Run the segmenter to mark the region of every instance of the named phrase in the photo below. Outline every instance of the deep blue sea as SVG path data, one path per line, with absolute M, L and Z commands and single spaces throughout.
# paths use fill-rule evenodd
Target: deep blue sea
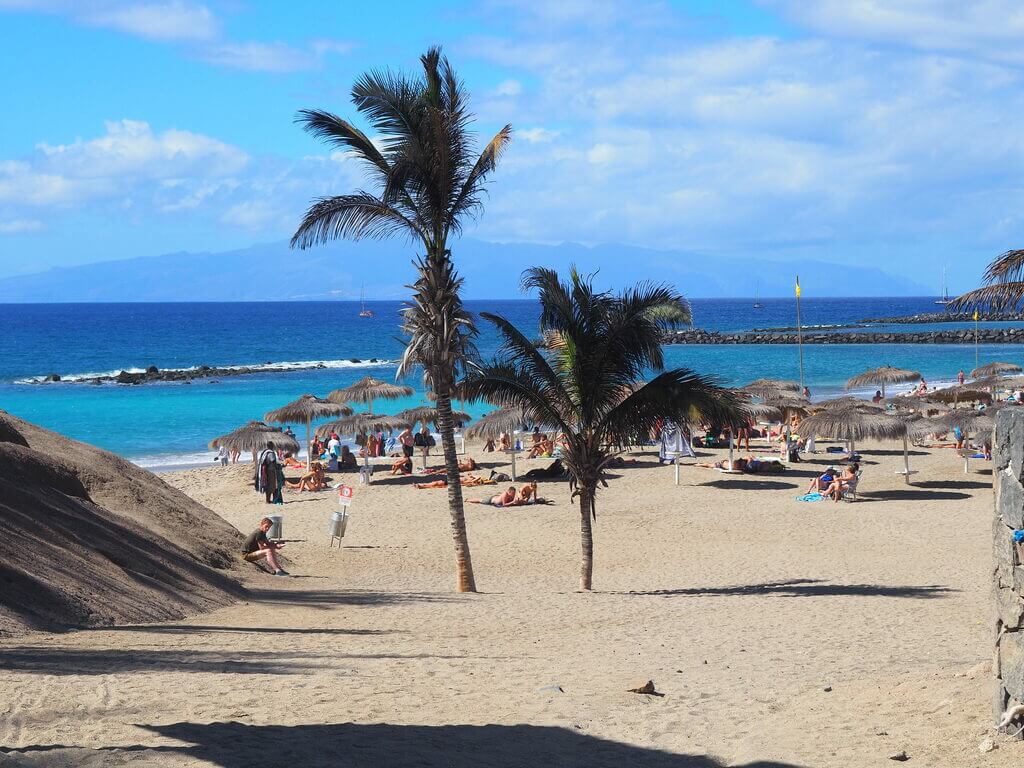
M 358 318 L 358 304 L 349 302 L 106 304 L 0 305 L 0 409 L 155 468 L 211 462 L 207 441 L 306 393 L 323 394 L 370 374 L 389 380 L 395 376 L 395 363 L 352 363 L 351 359 L 396 361 L 402 350 L 398 327 L 399 302 L 367 302 L 375 317 Z M 815 398 L 839 392 L 848 376 L 885 363 L 920 370 L 932 384 L 953 380 L 958 370 L 975 368 L 974 345 L 804 345 L 805 378 Z M 740 384 L 759 377 L 797 378 L 798 355 L 796 346 L 679 346 L 666 347 L 667 364 L 719 375 L 725 384 Z M 217 380 L 133 386 L 27 382 L 55 372 L 63 377 L 137 369 L 264 364 L 273 363 L 283 370 Z M 693 300 L 695 326 L 717 331 L 795 325 L 795 299 L 763 299 L 764 309 L 754 310 L 750 299 Z M 857 322 L 865 318 L 936 311 L 933 298 L 802 299 L 804 326 Z M 529 334 L 536 334 L 538 310 L 535 301 L 468 301 L 470 311 L 489 311 L 504 315 Z M 1005 360 L 1024 364 L 1024 347 L 981 345 L 980 361 Z M 418 393 L 404 400 L 377 404 L 376 411 L 393 411 L 426 402 L 420 380 L 406 380 Z M 483 320 L 478 345 L 486 356 L 496 349 L 496 336 Z M 290 365 L 318 360 L 328 367 L 321 370 L 286 370 Z M 896 331 L 957 326 L 893 326 Z

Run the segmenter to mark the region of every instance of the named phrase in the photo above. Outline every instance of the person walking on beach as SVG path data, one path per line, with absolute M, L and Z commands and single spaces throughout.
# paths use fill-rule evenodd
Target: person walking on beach
M 963 385 L 965 382 L 965 374 L 963 370 L 961 369 L 958 374 L 957 378 L 958 382 L 959 385 Z
M 219 460 L 222 466 L 228 466 L 230 453 L 226 446 L 220 445 L 217 455 L 217 460 Z
M 408 427 L 400 433 L 398 437 L 399 443 L 401 444 L 403 456 L 408 459 L 412 458 L 414 454 L 415 440 L 411 427 Z
M 340 441 L 336 433 L 332 433 L 327 444 L 327 451 L 330 456 L 337 458 L 340 452 Z
M 282 569 L 277 559 L 276 554 L 285 544 L 272 542 L 268 539 L 267 533 L 274 523 L 268 518 L 264 517 L 259 523 L 259 527 L 246 538 L 242 547 L 242 559 L 253 564 L 265 558 L 268 566 L 276 576 L 289 576 L 288 572 Z

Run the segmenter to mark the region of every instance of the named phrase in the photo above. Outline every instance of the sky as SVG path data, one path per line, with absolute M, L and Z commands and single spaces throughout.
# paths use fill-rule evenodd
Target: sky
M 318 108 L 356 119 L 348 91 L 361 72 L 384 67 L 414 71 L 427 46 L 441 44 L 470 89 L 481 143 L 509 122 L 515 137 L 491 183 L 485 211 L 466 233 L 492 241 L 619 243 L 692 252 L 741 270 L 744 256 L 782 260 L 812 259 L 877 266 L 936 287 L 946 266 L 951 293 L 974 287 L 989 259 L 1024 242 L 1024 6 L 1017 0 L 752 0 L 507 2 L 503 0 L 374 3 L 157 0 L 0 0 L 0 222 L 0 278 L 65 265 L 183 251 L 217 251 L 288 238 L 313 197 L 350 192 L 366 183 L 356 162 L 309 137 L 293 122 L 298 109 Z

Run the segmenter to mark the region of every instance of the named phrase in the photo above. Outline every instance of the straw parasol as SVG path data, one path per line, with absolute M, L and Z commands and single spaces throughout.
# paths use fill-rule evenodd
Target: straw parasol
M 923 420 L 913 427 L 912 434 L 919 437 L 931 434 L 940 434 L 958 428 L 963 431 L 965 437 L 972 433 L 991 433 L 995 427 L 995 412 L 1005 406 L 993 405 L 983 410 L 969 408 L 954 409 L 933 418 Z M 962 454 L 964 459 L 964 473 L 969 472 L 969 454 Z
M 937 413 L 944 412 L 949 410 L 949 405 L 936 401 L 914 396 L 901 395 L 887 399 L 885 402 L 898 410 L 923 414 L 926 415 L 933 412 Z
M 991 402 L 992 398 L 990 393 L 975 388 L 969 385 L 949 387 L 933 391 L 928 393 L 926 400 L 944 403 L 975 402 Z
M 797 382 L 781 380 L 767 379 L 758 379 L 743 386 L 739 390 L 752 396 L 764 398 L 773 396 L 788 392 L 800 392 L 801 388 Z
M 905 369 L 900 369 L 888 365 L 868 370 L 852 377 L 847 381 L 845 386 L 846 390 L 866 386 L 880 386 L 883 398 L 885 395 L 886 384 L 903 383 L 920 379 L 922 375 L 918 372 Z
M 501 407 L 486 414 L 478 419 L 475 424 L 466 429 L 464 434 L 467 439 L 497 439 L 501 434 L 513 432 L 523 427 L 528 420 L 521 409 L 517 407 Z M 511 461 L 511 471 L 512 479 L 516 480 L 516 452 L 514 447 L 508 450 Z
M 996 361 L 979 367 L 971 371 L 970 375 L 972 379 L 976 379 L 1004 373 L 1018 373 L 1024 371 L 1024 368 L 1016 364 L 1005 362 Z
M 305 422 L 307 426 L 307 470 L 311 465 L 311 424 L 314 419 L 319 419 L 331 416 L 343 416 L 352 414 L 352 409 L 348 406 L 317 397 L 311 394 L 305 394 L 296 400 L 268 413 L 264 417 L 265 421 L 276 423 Z
M 852 453 L 857 440 L 869 439 L 888 440 L 902 439 L 904 455 L 904 470 L 898 474 L 904 474 L 906 483 L 910 484 L 911 471 L 909 466 L 908 421 L 898 416 L 887 414 L 875 407 L 860 406 L 852 408 L 824 408 L 801 421 L 801 430 L 825 437 L 849 441 Z
M 344 434 L 365 434 L 371 431 L 386 431 L 409 428 L 413 425 L 407 420 L 394 416 L 364 412 L 350 415 L 334 421 L 323 424 L 317 427 L 315 434 L 320 437 L 328 436 L 333 432 Z
M 821 410 L 844 410 L 854 408 L 874 409 L 879 411 L 883 410 L 880 405 L 851 396 L 843 396 L 815 403 L 813 407 L 816 411 Z
M 274 442 L 275 447 L 286 452 L 298 453 L 299 445 L 295 439 L 281 431 L 279 427 L 274 427 L 260 421 L 251 421 L 245 425 L 227 434 L 213 439 L 209 444 L 210 448 L 226 447 L 230 451 L 244 452 L 249 451 L 255 453 L 266 448 L 270 442 Z
M 418 406 L 400 412 L 396 417 L 406 421 L 414 426 L 419 423 L 436 425 L 438 417 L 438 411 L 435 407 L 429 406 Z M 470 421 L 472 417 L 467 413 L 459 411 L 453 411 L 452 415 L 454 422 L 463 423 Z
M 372 377 L 366 376 L 348 387 L 334 390 L 328 394 L 327 399 L 336 403 L 356 402 L 368 405 L 368 413 L 373 414 L 373 402 L 377 399 L 395 399 L 413 394 L 413 390 L 410 386 L 392 384 Z

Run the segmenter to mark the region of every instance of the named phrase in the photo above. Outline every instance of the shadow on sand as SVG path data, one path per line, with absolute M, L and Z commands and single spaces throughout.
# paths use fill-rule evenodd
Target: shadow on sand
M 162 746 L 134 745 L 97 750 L 51 745 L 30 747 L 15 754 L 31 766 L 59 764 L 119 766 L 134 761 L 139 764 L 180 765 L 202 764 L 230 768 L 295 767 L 376 766 L 383 768 L 427 768 L 435 765 L 450 768 L 537 768 L 544 765 L 562 768 L 722 768 L 725 764 L 709 756 L 671 753 L 597 738 L 560 727 L 525 725 L 446 725 L 336 724 L 285 726 L 277 725 L 258 726 L 234 722 L 195 723 L 184 722 L 161 725 L 139 725 L 154 734 L 186 744 Z M 799 768 L 794 765 L 769 760 L 743 764 L 740 768 Z M 93 761 L 85 759 L 88 753 L 94 755 Z
M 801 597 L 832 596 L 856 596 L 929 599 L 943 597 L 956 590 L 938 585 L 904 586 L 893 586 L 873 584 L 832 584 L 819 579 L 794 579 L 790 580 L 744 585 L 733 585 L 721 587 L 700 587 L 669 590 L 633 591 L 617 594 L 624 594 L 644 596 L 735 596 L 752 595 L 756 596 L 771 594 Z

